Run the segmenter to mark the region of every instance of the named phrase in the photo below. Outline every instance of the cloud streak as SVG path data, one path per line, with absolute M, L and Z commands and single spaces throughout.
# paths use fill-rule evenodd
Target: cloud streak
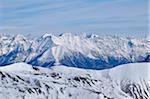
M 140 37 L 142 34 L 140 35 L 136 32 L 148 33 L 148 1 L 146 0 L 73 0 L 75 1 L 69 0 L 38 0 L 34 1 L 24 0 L 12 0 L 14 1 L 6 0 L 0 0 L 1 4 L 0 5 L 0 19 L 1 21 L 0 26 L 1 28 L 7 27 L 7 32 L 6 29 L 0 29 L 1 34 L 2 33 L 7 33 L 11 31 L 11 33 L 37 33 L 33 35 L 41 35 L 46 32 L 52 32 L 56 33 L 65 32 L 92 32 L 102 35 L 99 33 L 106 33 L 111 32 L 111 34 L 115 34 L 117 32 L 124 32 L 129 33 L 133 32 L 135 35 Z

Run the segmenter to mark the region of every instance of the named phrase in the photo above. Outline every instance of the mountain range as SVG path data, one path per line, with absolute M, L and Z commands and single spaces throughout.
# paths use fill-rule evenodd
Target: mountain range
M 150 62 L 150 40 L 148 39 L 140 39 L 128 37 L 107 36 L 103 36 L 95 35 L 94 34 L 88 35 L 84 34 L 76 35 L 69 33 L 65 33 L 58 36 L 56 36 L 52 34 L 45 34 L 42 36 L 36 39 L 30 39 L 30 37 L 26 37 L 22 35 L 17 35 L 13 36 L 7 35 L 0 35 L 0 66 L 3 66 L 19 62 L 23 62 L 31 65 L 34 66 L 50 67 L 56 65 L 63 65 L 71 67 L 75 67 L 89 69 L 105 69 L 114 67 L 118 65 L 129 63 L 142 62 Z

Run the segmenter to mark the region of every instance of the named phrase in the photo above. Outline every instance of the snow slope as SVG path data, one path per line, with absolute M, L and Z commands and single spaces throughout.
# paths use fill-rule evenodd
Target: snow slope
M 3 67 L 0 67 L 0 97 L 3 99 L 149 99 L 150 97 L 150 76 L 149 78 L 150 72 L 149 73 L 150 67 L 150 63 L 136 63 L 121 65 L 111 69 L 99 70 L 89 70 L 63 66 L 62 65 L 58 66 L 54 66 L 50 68 L 34 67 L 25 63 L 16 63 L 11 65 Z
M 124 38 L 113 36 L 102 37 L 97 35 L 85 35 L 87 34 L 81 35 L 74 35 L 70 33 L 65 33 L 59 36 L 56 36 L 52 34 L 46 34 L 41 37 L 37 39 L 32 40 L 28 38 L 21 35 L 14 36 L 2 35 L 0 37 L 0 65 L 3 66 L 18 62 L 23 62 L 36 66 L 49 67 L 55 65 L 61 64 L 61 65 L 77 67 L 81 68 L 96 69 L 102 69 L 111 68 L 118 65 L 122 64 L 138 62 L 149 62 L 150 60 L 150 41 L 147 39 L 128 38 Z

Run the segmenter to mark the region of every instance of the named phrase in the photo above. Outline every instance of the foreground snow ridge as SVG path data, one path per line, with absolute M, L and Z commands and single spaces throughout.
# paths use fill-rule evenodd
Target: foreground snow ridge
M 150 97 L 150 63 L 136 63 L 121 65 L 111 69 L 99 70 L 88 70 L 71 67 L 62 66 L 62 65 L 58 66 L 54 66 L 50 68 L 34 67 L 25 63 L 17 63 L 3 67 L 0 67 L 0 97 L 3 99 L 149 99 Z
M 46 34 L 39 38 L 34 40 L 32 40 L 28 38 L 21 35 L 14 36 L 2 35 L 0 37 L 0 66 L 4 66 L 18 62 L 24 62 L 30 64 L 34 66 L 51 67 L 51 66 L 61 64 L 61 65 L 70 66 L 81 68 L 92 69 L 105 69 L 114 67 L 121 64 L 140 62 L 150 62 L 150 40 L 146 39 L 129 38 L 125 38 L 113 36 L 102 37 L 97 35 L 74 35 L 70 33 L 65 33 L 59 36 L 56 36 L 52 34 Z

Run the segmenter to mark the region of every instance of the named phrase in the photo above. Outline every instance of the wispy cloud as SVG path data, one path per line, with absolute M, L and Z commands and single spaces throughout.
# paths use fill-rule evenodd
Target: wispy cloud
M 37 34 L 34 35 L 40 35 L 44 32 L 55 32 L 53 33 L 62 32 L 93 32 L 97 33 L 102 32 L 106 33 L 111 31 L 113 33 L 122 31 L 126 31 L 128 33 L 133 32 L 135 33 L 139 31 L 139 32 L 148 33 L 148 1 L 146 0 L 38 0 L 34 1 L 28 0 L 11 0 L 13 1 L 7 0 L 0 0 L 1 4 L 0 5 L 0 19 L 1 23 L 0 24 L 1 30 L 0 32 L 11 32 L 9 31 L 16 33 L 16 32 L 23 33 L 33 32 Z

